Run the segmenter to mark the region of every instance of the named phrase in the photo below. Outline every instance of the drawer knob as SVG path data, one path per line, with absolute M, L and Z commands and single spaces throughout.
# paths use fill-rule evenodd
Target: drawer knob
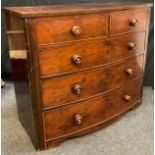
M 124 99 L 127 101 L 131 101 L 131 96 L 129 95 L 124 95 Z
M 131 50 L 135 50 L 136 48 L 136 44 L 132 42 L 128 43 L 128 48 Z
M 82 124 L 82 116 L 78 114 L 76 114 L 75 116 L 74 114 L 73 120 L 76 125 L 78 125 Z
M 137 19 L 131 19 L 129 23 L 130 23 L 130 26 L 135 27 L 138 21 Z
M 75 35 L 80 35 L 81 32 L 81 28 L 78 26 L 73 26 L 72 29 L 72 33 Z
M 78 94 L 80 94 L 82 89 L 82 87 L 78 84 L 74 84 L 72 87 L 72 89 L 73 93 Z
M 81 62 L 81 56 L 77 55 L 73 55 L 72 57 L 72 61 L 76 64 L 80 64 Z
M 127 74 L 132 76 L 134 74 L 133 69 L 129 68 L 127 68 L 126 71 Z

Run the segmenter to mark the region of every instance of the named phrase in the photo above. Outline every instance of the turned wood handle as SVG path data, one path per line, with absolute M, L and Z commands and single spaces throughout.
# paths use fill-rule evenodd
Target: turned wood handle
M 79 35 L 81 32 L 81 28 L 78 26 L 73 26 L 72 29 L 72 33 L 75 35 Z
M 78 114 L 76 114 L 75 116 L 74 114 L 73 120 L 76 125 L 78 125 L 82 124 L 82 116 Z
M 135 27 L 137 24 L 138 20 L 136 19 L 131 19 L 129 23 L 130 26 Z
M 129 95 L 124 95 L 124 99 L 127 101 L 131 101 L 131 96 Z
M 78 84 L 74 84 L 72 87 L 72 89 L 73 93 L 78 94 L 80 94 L 82 89 L 82 87 Z
M 127 68 L 126 71 L 127 74 L 131 76 L 134 74 L 133 69 L 129 68 Z
M 77 55 L 73 55 L 72 58 L 73 63 L 76 64 L 80 64 L 82 60 L 81 61 L 81 56 Z
M 128 48 L 131 50 L 135 50 L 136 48 L 136 44 L 132 42 L 128 43 Z

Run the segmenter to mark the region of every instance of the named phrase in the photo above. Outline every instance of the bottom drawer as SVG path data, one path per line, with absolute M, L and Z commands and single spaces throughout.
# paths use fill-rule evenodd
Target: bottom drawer
M 140 99 L 141 95 L 142 78 L 139 78 L 135 80 L 120 88 L 99 97 L 84 101 L 77 104 L 73 104 L 69 106 L 62 107 L 61 109 L 56 109 L 51 111 L 45 112 L 44 113 L 45 132 L 46 138 L 47 140 L 61 136 L 66 136 L 73 133 L 77 132 L 82 131 L 91 126 L 101 122 L 105 122 L 115 117 L 115 115 L 119 115 L 120 114 L 132 106 L 136 101 Z

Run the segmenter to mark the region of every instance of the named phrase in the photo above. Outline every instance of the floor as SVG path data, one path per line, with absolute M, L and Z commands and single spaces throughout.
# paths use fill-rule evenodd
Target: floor
M 151 87 L 145 87 L 143 94 L 143 104 L 135 110 L 128 113 L 118 121 L 107 127 L 103 129 L 98 131 L 79 138 L 72 139 L 65 142 L 61 144 L 61 146 L 53 149 L 45 150 L 47 151 L 36 152 L 32 145 L 30 140 L 25 131 L 18 120 L 16 105 L 14 90 L 12 82 L 7 82 L 6 87 L 2 89 L 2 150 L 2 155 L 153 155 L 153 96 L 153 92 Z

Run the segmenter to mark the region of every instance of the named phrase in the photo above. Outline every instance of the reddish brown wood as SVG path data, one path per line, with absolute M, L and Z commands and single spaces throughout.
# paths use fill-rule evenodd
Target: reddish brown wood
M 91 128 L 87 128 L 84 130 L 80 130 L 79 132 L 75 132 L 71 134 L 69 134 L 66 136 L 64 136 L 50 140 L 46 142 L 47 148 L 51 148 L 59 146 L 61 143 L 68 139 L 76 137 L 82 136 L 91 132 L 93 132 L 100 129 L 105 127 L 116 121 L 121 118 L 125 114 L 131 110 L 133 110 L 140 106 L 142 104 L 140 103 L 142 102 L 138 101 L 134 103 L 126 109 L 114 117 L 109 120 L 106 121 L 106 122 L 95 124 L 96 125 L 89 127 Z
M 113 14 L 110 17 L 110 35 L 126 32 L 131 31 L 141 30 L 145 30 L 146 28 L 148 15 L 147 13 L 147 9 L 142 9 L 138 10 L 129 12 L 123 12 L 123 15 L 122 12 Z M 137 20 L 136 24 L 133 26 L 131 23 L 132 20 Z
M 98 13 L 107 12 L 120 11 L 127 10 L 140 9 L 151 7 L 154 5 L 151 3 L 136 3 L 126 2 L 124 3 L 97 3 L 81 4 L 63 5 L 57 5 L 33 7 L 7 7 L 4 9 L 8 12 L 10 12 L 18 16 L 25 17 L 41 17 L 54 16 L 58 16 L 75 15 L 83 14 Z
M 42 114 L 41 99 L 41 92 L 39 88 L 40 87 L 39 78 L 39 74 L 40 74 L 38 66 L 38 59 L 37 54 L 34 49 L 35 48 L 34 44 L 35 45 L 34 41 L 32 40 L 34 36 L 35 35 L 33 30 L 32 30 L 30 25 L 31 25 L 33 21 L 30 19 L 25 19 L 25 25 L 27 41 L 28 57 L 29 62 L 28 60 L 29 68 L 28 66 L 29 74 L 29 86 L 31 91 L 32 103 L 34 113 L 33 114 L 34 118 L 35 130 L 36 142 L 35 140 L 36 145 L 35 146 L 37 150 L 39 150 L 46 149 L 45 136 L 44 126 Z
M 123 39 L 122 37 L 115 37 L 110 39 L 104 40 L 97 40 L 89 42 L 86 41 L 82 43 L 76 43 L 48 49 L 38 51 L 40 70 L 41 76 L 43 77 L 69 73 L 87 69 L 111 63 L 123 59 L 134 56 L 136 55 L 144 52 L 144 49 L 145 33 L 137 33 L 134 35 L 123 35 Z M 129 43 L 132 42 L 136 45 L 136 49 L 131 51 L 128 47 L 128 43 Z M 75 57 L 80 57 L 80 63 L 75 63 L 75 60 L 72 58 Z
M 9 41 L 10 50 L 26 53 L 27 57 L 22 55 L 23 60 L 16 63 L 11 56 L 15 82 L 15 89 L 17 100 L 19 116 L 21 122 L 28 132 L 37 149 L 45 149 L 56 146 L 60 143 L 69 138 L 83 135 L 106 126 L 119 118 L 128 111 L 135 108 L 140 105 L 142 92 L 143 71 L 145 64 L 146 48 L 148 33 L 149 14 L 152 4 L 123 3 L 117 4 L 95 4 L 51 6 L 29 7 L 10 7 L 5 9 L 6 16 L 7 30 Z
M 80 132 L 80 130 L 84 130 L 88 127 L 92 125 L 102 122 L 106 123 L 105 122 L 123 111 L 134 103 L 140 99 L 140 92 L 142 79 L 140 78 L 131 83 L 127 84 L 126 86 L 107 94 L 108 95 L 98 97 L 94 99 L 88 100 L 84 102 L 81 102 L 77 104 L 66 107 L 60 109 L 47 112 L 44 113 L 44 117 L 46 134 L 46 138 L 47 140 L 61 136 L 66 136 L 67 134 L 71 134 L 75 132 Z M 132 97 L 132 99 L 126 103 L 124 99 L 124 94 L 127 94 L 126 93 L 130 94 Z M 75 116 L 76 115 L 77 115 L 76 119 L 80 119 L 80 122 L 82 118 L 82 121 L 78 125 L 74 122 Z
M 106 14 L 90 14 L 92 15 L 74 16 L 59 17 L 41 18 L 35 19 L 34 29 L 36 34 L 36 38 L 38 45 L 53 43 L 57 43 L 67 41 L 71 41 L 83 39 L 98 37 L 102 36 L 106 36 L 107 21 L 107 17 Z M 78 32 L 74 32 L 73 34 L 73 28 L 74 30 L 78 28 L 79 29 Z M 61 27 L 59 26 L 57 25 L 61 25 Z M 79 34 L 74 34 L 77 33 Z
M 123 85 L 127 82 L 135 78 L 141 74 L 143 73 L 142 69 L 143 55 L 132 59 L 125 62 L 122 62 L 116 65 L 105 68 L 100 68 L 88 71 L 87 71 L 69 75 L 71 76 L 54 77 L 56 78 L 47 79 L 41 82 L 42 96 L 42 100 L 43 108 L 47 108 L 54 107 L 59 105 L 68 104 L 68 102 L 72 102 L 96 95 L 100 93 L 105 92 Z M 134 72 L 133 76 L 129 76 L 126 72 L 127 67 L 128 68 L 133 68 Z M 80 86 L 80 93 L 77 93 L 72 91 L 75 84 Z

